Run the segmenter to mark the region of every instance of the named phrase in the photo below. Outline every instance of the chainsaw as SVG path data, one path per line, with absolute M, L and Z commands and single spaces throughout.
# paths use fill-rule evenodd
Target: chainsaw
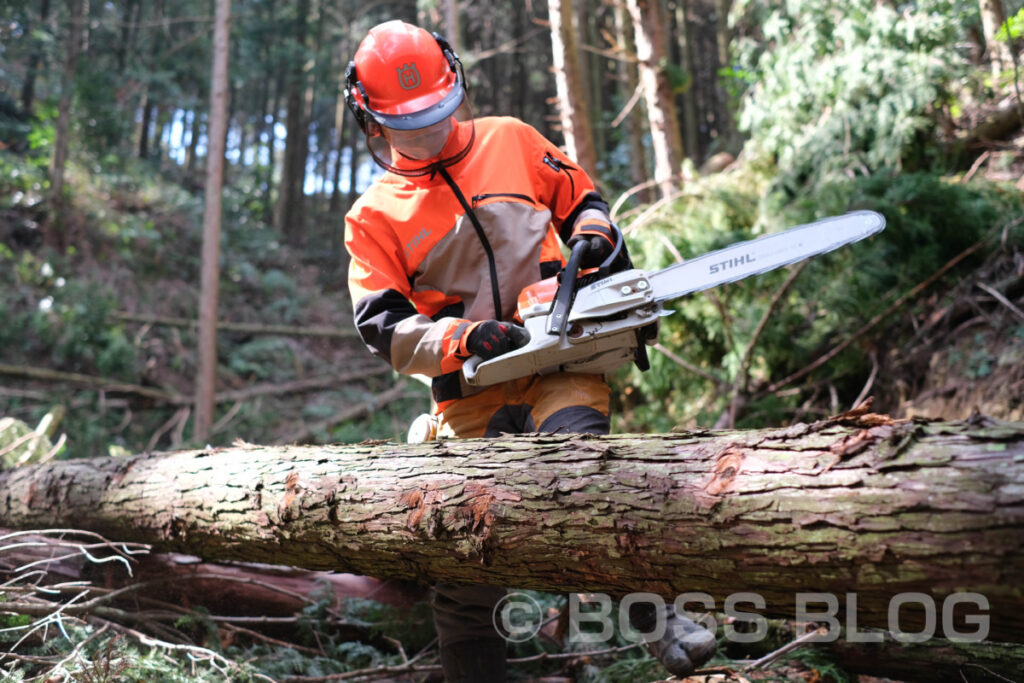
M 624 241 L 618 229 L 615 250 L 596 270 L 580 272 L 580 264 L 590 244 L 584 240 L 575 245 L 560 276 L 544 280 L 523 290 L 518 300 L 516 317 L 529 334 L 529 341 L 521 347 L 486 361 L 475 355 L 465 362 L 461 371 L 468 385 L 486 386 L 535 374 L 566 372 L 604 374 L 633 361 L 642 371 L 649 368 L 645 346 L 656 341 L 659 318 L 672 312 L 664 310 L 664 303 L 691 294 L 789 265 L 860 240 L 884 230 L 885 218 L 873 211 L 858 211 L 805 224 L 726 247 L 656 271 L 646 272 L 633 268 L 612 272 L 612 265 L 622 261 Z

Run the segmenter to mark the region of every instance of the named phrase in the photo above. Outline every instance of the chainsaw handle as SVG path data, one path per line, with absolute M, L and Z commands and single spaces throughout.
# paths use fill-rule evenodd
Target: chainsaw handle
M 577 287 L 577 277 L 582 259 L 590 244 L 585 240 L 581 240 L 574 245 L 566 265 L 561 274 L 560 281 L 549 318 L 548 333 L 554 335 L 561 335 L 565 328 L 569 311 Z
M 620 257 L 625 247 L 624 235 L 615 223 L 610 223 L 610 227 L 615 238 L 613 250 L 609 256 L 599 265 L 597 272 L 597 279 L 602 279 L 612 273 L 612 267 Z M 626 263 L 621 270 L 632 266 L 628 263 Z
M 574 244 L 567 263 L 561 274 L 558 288 L 549 318 L 548 334 L 561 335 L 564 331 L 568 316 L 578 285 L 577 278 L 582 260 L 590 246 L 589 241 L 581 240 Z M 603 279 L 612 273 L 612 267 L 619 259 L 623 252 L 625 243 L 623 234 L 615 224 L 611 223 L 611 228 L 616 240 L 611 254 L 598 266 L 596 274 L 597 279 Z

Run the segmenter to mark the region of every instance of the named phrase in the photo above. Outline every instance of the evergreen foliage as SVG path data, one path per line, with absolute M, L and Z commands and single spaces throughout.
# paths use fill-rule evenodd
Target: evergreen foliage
M 977 12 L 977 4 L 956 0 L 919 0 L 907 6 L 863 0 L 838 3 L 831 0 L 804 0 L 798 3 L 767 0 L 744 0 L 733 11 L 745 23 L 761 30 L 736 42 L 738 61 L 751 85 L 743 104 L 739 121 L 758 150 L 772 156 L 780 171 L 774 183 L 793 194 L 852 175 L 866 175 L 885 168 L 923 169 L 943 157 L 934 134 L 939 112 L 954 96 L 954 91 L 969 72 L 969 62 L 959 48 L 968 14 Z

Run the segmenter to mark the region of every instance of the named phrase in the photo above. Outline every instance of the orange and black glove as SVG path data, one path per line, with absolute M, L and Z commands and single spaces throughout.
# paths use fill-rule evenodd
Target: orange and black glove
M 587 218 L 582 220 L 574 227 L 572 235 L 566 245 L 571 249 L 579 242 L 586 241 L 589 246 L 582 258 L 581 267 L 586 268 L 595 268 L 601 266 L 607 258 L 611 256 L 622 235 L 610 222 L 596 218 Z M 622 266 L 618 264 L 612 264 L 612 271 L 620 270 Z
M 475 323 L 469 328 L 464 337 L 466 350 L 469 354 L 478 356 L 486 361 L 525 345 L 529 340 L 529 335 L 525 329 L 517 325 L 497 321 L 492 319 Z

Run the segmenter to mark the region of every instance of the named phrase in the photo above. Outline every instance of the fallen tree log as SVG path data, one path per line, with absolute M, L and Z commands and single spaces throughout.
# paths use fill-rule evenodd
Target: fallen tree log
M 992 640 L 1020 641 L 1024 620 L 1024 425 L 981 419 L 956 423 L 901 422 L 861 412 L 822 422 L 780 429 L 637 436 L 528 435 L 485 440 L 453 440 L 413 445 L 389 443 L 299 447 L 236 446 L 229 448 L 59 462 L 0 473 L 0 525 L 21 529 L 66 526 L 90 529 L 113 539 L 151 543 L 158 550 L 185 552 L 211 560 L 244 560 L 432 582 L 477 582 L 553 591 L 600 591 L 615 596 L 645 590 L 671 599 L 686 591 L 706 592 L 717 610 L 735 592 L 757 592 L 765 615 L 793 618 L 801 594 L 818 593 L 836 596 L 842 620 L 848 608 L 862 626 L 891 627 L 890 609 L 896 596 L 915 592 L 942 617 L 947 596 L 960 590 L 982 595 Z M 905 608 L 897 613 L 901 629 L 918 622 Z
M 104 556 L 102 549 L 91 548 L 89 554 L 73 551 L 83 543 L 73 534 L 8 536 L 9 530 L 0 528 L 0 583 L 13 579 L 30 568 L 46 572 L 41 584 L 96 581 L 109 590 L 136 584 L 138 589 L 125 594 L 129 601 L 143 597 L 184 605 L 201 604 L 215 614 L 272 618 L 293 616 L 311 603 L 330 597 L 332 607 L 340 606 L 348 599 L 370 600 L 406 611 L 428 597 L 425 590 L 413 583 L 399 580 L 386 580 L 351 574 L 308 570 L 289 566 L 246 563 L 219 564 L 207 563 L 192 554 L 137 552 L 131 556 L 131 574 L 122 563 L 94 563 L 89 557 Z
M 995 683 L 1024 680 L 1024 644 L 987 642 L 973 643 L 960 643 L 939 639 L 918 643 L 902 643 L 894 640 L 890 634 L 878 633 L 878 643 L 851 643 L 846 640 L 837 640 L 827 646 L 835 662 L 850 672 L 918 683 Z

